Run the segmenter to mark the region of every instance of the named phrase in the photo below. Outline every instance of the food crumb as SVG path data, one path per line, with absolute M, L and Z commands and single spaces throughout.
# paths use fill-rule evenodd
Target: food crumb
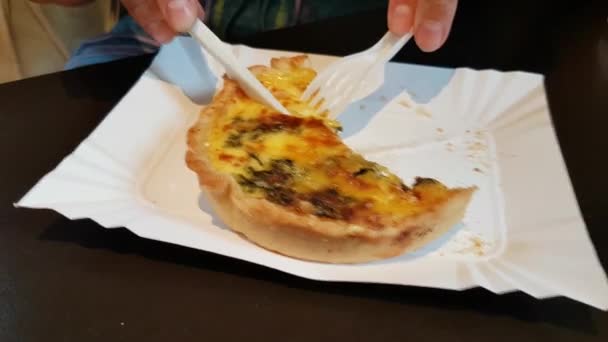
M 461 254 L 473 254 L 477 256 L 483 256 L 487 253 L 486 252 L 488 246 L 487 245 L 481 238 L 476 236 L 471 236 L 473 237 L 470 237 L 468 242 L 468 246 L 459 250 L 458 253 Z
M 472 245 L 473 243 L 472 249 L 475 254 L 479 256 L 483 256 L 485 253 L 484 248 L 485 250 L 484 242 L 478 237 L 472 237 L 471 239 Z
M 359 110 L 365 110 L 366 108 L 367 107 L 363 104 L 361 104 L 359 108 L 361 109 Z
M 506 158 L 514 158 L 518 156 L 516 154 L 512 154 L 501 152 L 497 153 L 501 156 L 505 157 Z
M 406 102 L 408 101 L 402 100 L 398 102 L 398 104 L 406 108 L 411 108 L 411 107 L 410 103 Z
M 477 167 L 472 170 L 479 173 L 483 173 L 483 172 L 479 167 L 478 169 Z
M 444 129 L 440 128 L 435 129 L 437 130 L 437 132 L 441 134 L 444 133 Z
M 445 252 L 447 256 L 452 254 L 482 256 L 487 255 L 492 245 L 481 236 L 475 233 L 469 231 L 465 229 L 466 230 L 461 231 L 446 247 L 437 252 L 440 253 Z
M 124 322 L 120 322 L 120 325 L 123 326 L 126 324 Z
M 417 108 L 416 109 L 416 113 L 420 115 L 428 118 L 432 118 L 432 114 L 425 109 L 425 108 L 421 106 Z
M 484 151 L 486 148 L 487 147 L 483 144 L 479 142 L 476 142 L 468 146 L 468 150 L 471 151 Z

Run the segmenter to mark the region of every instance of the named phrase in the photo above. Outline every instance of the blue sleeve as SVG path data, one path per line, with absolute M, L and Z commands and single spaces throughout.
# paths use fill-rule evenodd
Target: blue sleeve
M 84 41 L 72 55 L 65 65 L 66 70 L 93 64 L 102 63 L 129 57 L 156 52 L 159 48 L 160 44 L 154 40 L 129 16 L 123 16 L 113 29 L 108 33 L 90 40 Z

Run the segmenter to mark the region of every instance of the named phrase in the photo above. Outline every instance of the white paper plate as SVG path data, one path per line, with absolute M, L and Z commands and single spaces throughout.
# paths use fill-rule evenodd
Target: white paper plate
M 608 283 L 582 220 L 551 123 L 541 76 L 518 72 L 477 71 L 466 69 L 452 70 L 391 63 L 387 68 L 385 85 L 373 95 L 355 104 L 339 119 L 343 122 L 345 141 L 368 158 L 386 165 L 407 181 L 416 176 L 435 177 L 450 186 L 479 186 L 464 221 L 444 236 L 421 251 L 388 260 L 360 265 L 329 265 L 297 260 L 266 251 L 244 240 L 223 225 L 200 194 L 195 175 L 184 166 L 185 134 L 201 107 L 192 101 L 206 102 L 214 92 L 221 69 L 215 62 L 205 63 L 205 55 L 186 38 L 180 38 L 162 50 L 150 69 L 90 136 L 53 171 L 44 177 L 17 205 L 32 208 L 51 208 L 72 219 L 90 218 L 107 228 L 126 227 L 140 236 L 221 254 L 260 264 L 300 276 L 319 280 L 387 283 L 459 290 L 479 286 L 499 294 L 519 290 L 538 298 L 563 295 L 604 310 L 608 309 Z M 268 64 L 269 57 L 294 53 L 253 49 L 236 45 L 233 50 L 245 64 Z M 321 70 L 333 57 L 311 55 L 313 66 Z

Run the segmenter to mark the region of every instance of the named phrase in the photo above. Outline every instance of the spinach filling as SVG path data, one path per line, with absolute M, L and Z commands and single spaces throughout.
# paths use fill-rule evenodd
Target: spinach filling
M 295 175 L 304 173 L 298 169 L 290 159 L 277 159 L 269 162 L 267 168 L 260 170 L 256 170 L 248 167 L 246 175 L 238 175 L 237 180 L 239 184 L 245 191 L 250 193 L 260 191 L 264 194 L 264 198 L 273 203 L 284 206 L 298 206 L 302 200 L 311 204 L 313 209 L 312 214 L 321 217 L 335 219 L 345 220 L 349 218 L 353 215 L 353 205 L 357 203 L 354 199 L 340 194 L 338 190 L 331 188 L 309 193 L 297 193 L 293 189 Z M 261 164 L 260 159 L 251 157 Z

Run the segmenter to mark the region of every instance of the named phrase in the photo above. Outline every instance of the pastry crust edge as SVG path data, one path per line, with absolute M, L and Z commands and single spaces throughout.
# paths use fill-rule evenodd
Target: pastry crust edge
M 196 123 L 188 131 L 186 161 L 187 167 L 196 173 L 202 191 L 211 204 L 216 213 L 226 225 L 252 242 L 266 249 L 291 257 L 304 260 L 328 263 L 359 263 L 390 258 L 414 251 L 426 245 L 444 234 L 463 219 L 468 205 L 476 189 L 475 187 L 450 189 L 449 195 L 442 201 L 434 204 L 422 213 L 406 218 L 393 227 L 387 227 L 379 230 L 363 226 L 356 226 L 345 222 L 320 218 L 310 214 L 299 214 L 264 199 L 254 198 L 245 194 L 231 175 L 216 171 L 207 156 L 207 137 L 215 116 L 224 114 L 226 108 L 234 99 L 244 95 L 235 82 L 225 77 L 223 87 L 216 95 L 211 104 L 203 108 Z M 307 56 L 272 59 L 271 67 L 280 69 L 297 67 L 307 63 Z M 269 68 L 264 66 L 254 66 L 249 68 L 255 73 L 263 72 Z

